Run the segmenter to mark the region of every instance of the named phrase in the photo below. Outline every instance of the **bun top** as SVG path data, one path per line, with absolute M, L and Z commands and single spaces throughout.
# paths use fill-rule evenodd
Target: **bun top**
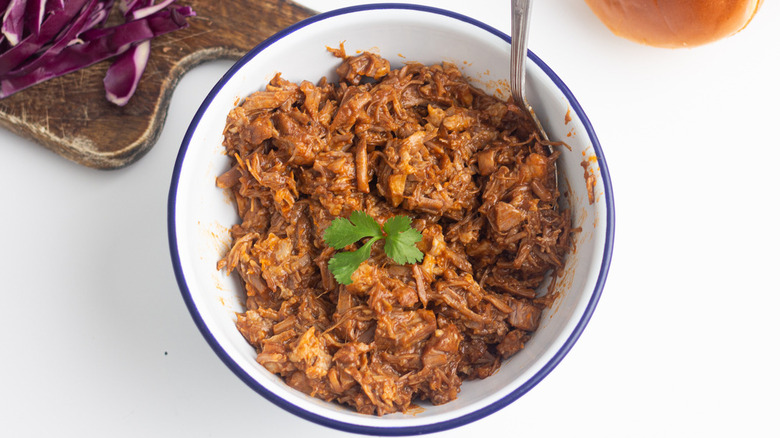
M 658 47 L 673 48 L 698 46 L 730 36 L 742 30 L 750 21 L 764 0 L 585 0 L 591 9 L 610 30 L 617 35 L 639 43 Z

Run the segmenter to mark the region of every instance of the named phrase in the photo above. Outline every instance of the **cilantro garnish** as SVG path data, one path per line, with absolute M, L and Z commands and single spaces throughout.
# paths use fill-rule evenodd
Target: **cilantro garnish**
M 349 218 L 336 218 L 325 231 L 323 237 L 328 245 L 338 250 L 342 249 L 365 238 L 371 238 L 356 251 L 336 253 L 328 262 L 328 268 L 340 284 L 348 285 L 352 283 L 351 276 L 360 265 L 370 257 L 371 248 L 377 240 L 385 239 L 384 249 L 385 253 L 398 264 L 417 263 L 423 259 L 423 254 L 414 244 L 422 239 L 422 234 L 411 226 L 411 219 L 406 216 L 393 216 L 386 221 L 383 227 L 365 212 L 353 211 Z

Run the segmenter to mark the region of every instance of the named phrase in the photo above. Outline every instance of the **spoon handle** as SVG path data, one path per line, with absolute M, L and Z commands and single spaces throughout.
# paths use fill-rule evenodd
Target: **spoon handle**
M 527 43 L 532 0 L 511 0 L 511 41 L 510 85 L 512 92 L 513 98 L 518 105 L 522 105 L 526 103 L 525 96 L 525 68 L 527 47 Z

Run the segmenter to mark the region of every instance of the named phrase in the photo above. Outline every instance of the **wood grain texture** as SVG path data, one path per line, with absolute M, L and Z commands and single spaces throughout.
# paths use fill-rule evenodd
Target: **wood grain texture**
M 286 0 L 189 0 L 178 3 L 192 6 L 198 16 L 188 18 L 190 27 L 154 38 L 149 62 L 134 96 L 125 107 L 115 106 L 106 100 L 102 80 L 110 62 L 102 62 L 77 72 L 47 81 L 0 100 L 0 125 L 21 136 L 32 139 L 68 159 L 86 166 L 102 169 L 114 169 L 126 166 L 136 161 L 152 148 L 159 136 L 166 116 L 172 93 L 181 76 L 196 65 L 213 59 L 238 59 L 249 50 L 278 31 L 314 14 L 314 12 Z

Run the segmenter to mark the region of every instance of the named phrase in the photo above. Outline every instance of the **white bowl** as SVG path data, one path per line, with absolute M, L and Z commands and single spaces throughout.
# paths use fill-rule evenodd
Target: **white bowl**
M 594 130 L 571 92 L 551 69 L 531 52 L 527 77 L 528 98 L 551 139 L 565 141 L 572 149 L 564 149 L 558 164 L 561 191 L 573 214 L 574 225 L 583 228 L 575 237 L 576 251 L 567 258 L 564 273 L 556 285 L 561 297 L 543 315 L 541 325 L 523 350 L 503 363 L 499 371 L 488 379 L 464 382 L 457 400 L 440 406 L 423 405 L 424 410 L 414 415 L 395 414 L 378 417 L 359 414 L 349 408 L 315 399 L 288 387 L 282 380 L 257 363 L 255 349 L 249 345 L 235 327 L 235 312 L 243 311 L 243 289 L 236 279 L 216 270 L 216 263 L 226 253 L 230 240 L 228 229 L 239 220 L 228 193 L 215 187 L 215 178 L 231 166 L 222 146 L 222 134 L 228 112 L 238 99 L 264 87 L 277 71 L 287 80 L 316 82 L 323 75 L 335 80 L 335 68 L 341 61 L 326 51 L 325 46 L 337 47 L 344 40 L 348 54 L 364 49 L 380 53 L 396 68 L 409 60 L 429 64 L 447 61 L 456 64 L 477 86 L 507 98 L 510 49 L 509 36 L 470 18 L 443 10 L 410 5 L 374 5 L 348 8 L 312 17 L 269 38 L 242 58 L 219 81 L 198 110 L 186 134 L 176 162 L 169 195 L 169 241 L 175 273 L 185 302 L 198 328 L 215 352 L 239 378 L 275 404 L 312 422 L 347 431 L 381 435 L 418 434 L 445 430 L 479 419 L 511 403 L 532 388 L 560 362 L 578 338 L 593 313 L 607 277 L 614 234 L 613 197 L 606 163 Z M 594 201 L 590 203 L 582 162 L 592 176 Z

